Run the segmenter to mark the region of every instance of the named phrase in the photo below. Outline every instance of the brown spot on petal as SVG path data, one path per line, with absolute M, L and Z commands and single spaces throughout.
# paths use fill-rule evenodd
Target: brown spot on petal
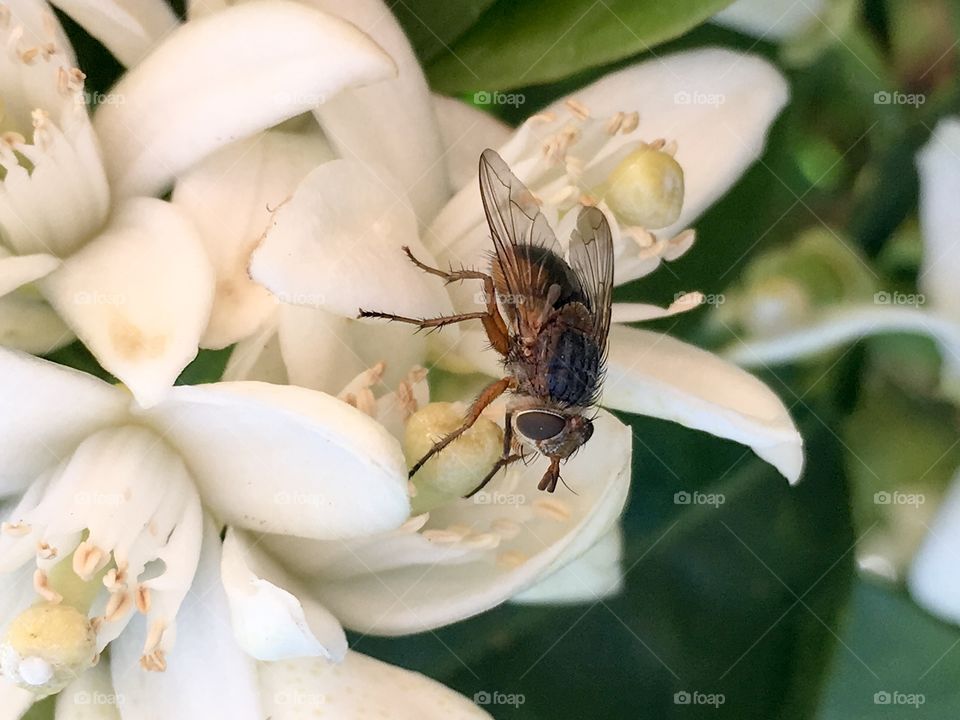
M 140 361 L 159 357 L 165 350 L 167 343 L 167 337 L 162 335 L 154 336 L 148 336 L 139 328 L 124 317 L 118 316 L 111 321 L 109 328 L 110 341 L 114 348 L 123 359 L 130 361 Z

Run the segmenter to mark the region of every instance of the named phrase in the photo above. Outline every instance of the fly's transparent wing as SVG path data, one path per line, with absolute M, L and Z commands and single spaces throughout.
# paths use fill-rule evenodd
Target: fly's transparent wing
M 610 325 L 614 267 L 614 253 L 612 236 L 609 224 L 603 212 L 595 207 L 582 207 L 579 213 L 576 228 L 571 235 L 569 253 L 570 265 L 577 276 L 593 319 L 593 337 L 601 353 L 601 357 L 605 357 Z

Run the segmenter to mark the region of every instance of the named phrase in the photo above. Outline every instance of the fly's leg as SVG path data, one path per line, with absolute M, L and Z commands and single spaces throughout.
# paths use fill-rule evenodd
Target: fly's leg
M 476 488 L 464 497 L 468 498 L 473 496 L 482 490 L 502 468 L 522 458 L 521 454 L 512 453 L 512 440 L 513 436 L 512 413 L 507 411 L 505 418 L 504 441 L 502 455 L 483 479 Z
M 473 402 L 462 425 L 436 443 L 409 471 L 409 476 L 413 476 L 428 460 L 455 440 L 473 425 L 487 406 L 514 384 L 513 378 L 506 377 L 492 383 L 485 388 Z
M 361 310 L 360 317 L 374 317 L 416 324 L 422 328 L 439 328 L 447 325 L 474 319 L 481 320 L 492 347 L 502 355 L 506 355 L 509 348 L 509 335 L 506 324 L 501 315 L 496 301 L 495 288 L 492 277 L 488 274 L 479 271 L 463 269 L 456 271 L 452 270 L 446 271 L 427 265 L 415 257 L 409 247 L 404 246 L 403 250 L 412 263 L 425 272 L 441 278 L 448 284 L 470 279 L 483 280 L 486 312 L 468 313 L 428 320 L 420 319 L 406 318 L 386 313 L 373 312 Z
M 549 467 L 538 485 L 539 490 L 551 493 L 555 491 L 557 484 L 560 479 L 560 462 L 559 458 L 551 458 Z

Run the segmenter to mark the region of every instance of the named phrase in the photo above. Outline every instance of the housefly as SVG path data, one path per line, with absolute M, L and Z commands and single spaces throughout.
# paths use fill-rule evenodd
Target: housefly
M 405 247 L 404 252 L 417 267 L 450 283 L 473 279 L 484 284 L 485 307 L 483 311 L 425 319 L 408 318 L 388 313 L 360 310 L 360 316 L 388 319 L 436 329 L 459 322 L 480 320 L 493 349 L 501 355 L 505 376 L 489 384 L 472 403 L 461 426 L 437 442 L 410 470 L 411 477 L 431 458 L 473 425 L 488 405 L 507 392 L 503 453 L 471 496 L 487 484 L 500 469 L 523 457 L 513 436 L 549 459 L 549 466 L 537 487 L 553 493 L 560 478 L 560 465 L 590 439 L 594 428 L 588 414 L 598 401 L 602 383 L 610 323 L 613 280 L 613 245 L 609 223 L 599 208 L 582 206 L 565 256 L 534 195 L 518 180 L 495 150 L 484 150 L 479 166 L 480 192 L 494 247 L 489 272 L 465 269 L 444 271 L 422 263 Z

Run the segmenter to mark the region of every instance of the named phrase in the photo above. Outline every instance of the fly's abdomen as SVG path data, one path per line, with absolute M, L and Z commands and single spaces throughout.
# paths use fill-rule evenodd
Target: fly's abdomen
M 591 337 L 575 329 L 566 329 L 560 334 L 547 365 L 547 384 L 550 397 L 563 404 L 576 405 L 585 405 L 591 403 L 598 387 L 600 357 L 598 347 Z

